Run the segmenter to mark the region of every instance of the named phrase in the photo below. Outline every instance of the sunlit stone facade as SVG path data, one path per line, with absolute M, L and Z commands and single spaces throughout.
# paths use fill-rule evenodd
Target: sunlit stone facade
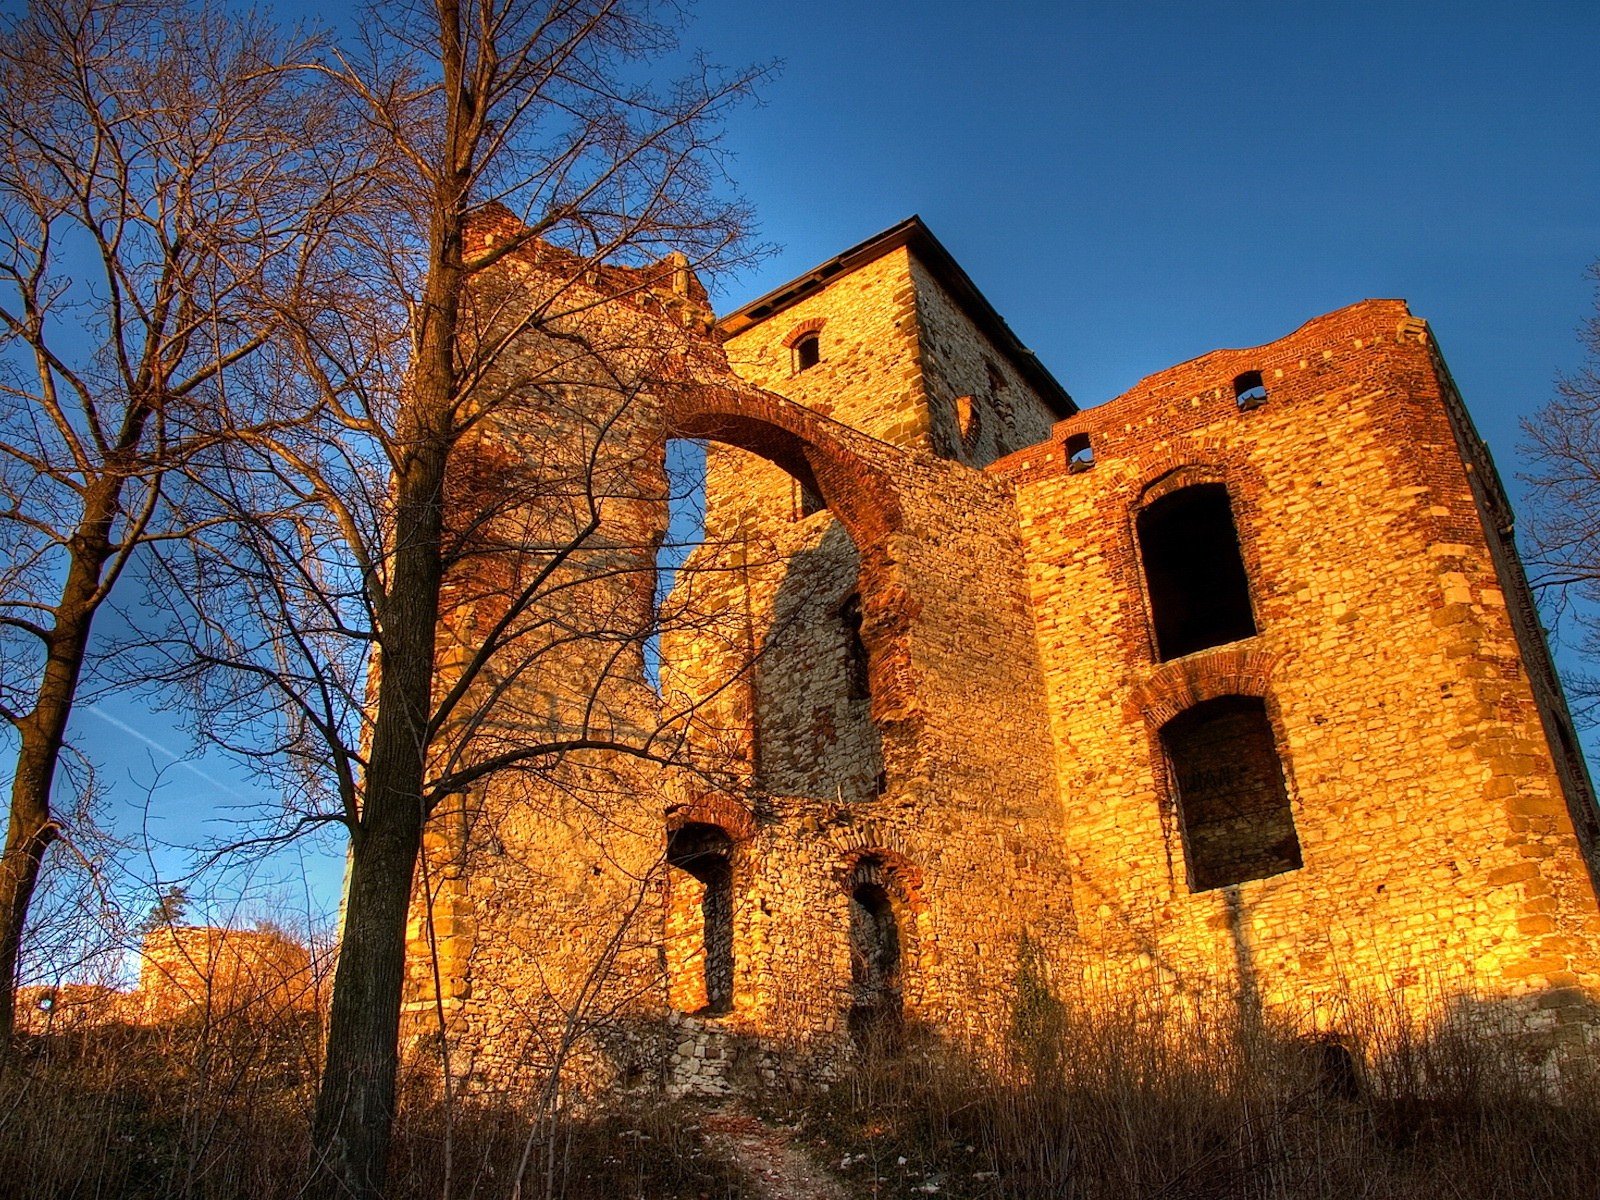
M 538 669 L 506 685 L 520 716 L 501 731 L 508 742 L 592 723 L 598 695 L 608 735 L 646 740 L 670 765 L 618 753 L 575 753 L 483 784 L 438 815 L 413 920 L 412 1032 L 449 1028 L 453 1070 L 477 1087 L 510 1087 L 559 1066 L 586 1082 L 712 1092 L 838 1066 L 864 1038 L 912 1024 L 969 1044 L 1003 1045 L 1019 989 L 1045 987 L 1064 1000 L 1136 990 L 1227 1001 L 1309 1031 L 1338 1033 L 1360 995 L 1428 1010 L 1475 1005 L 1548 1048 L 1586 1041 L 1600 984 L 1595 802 L 1513 546 L 1506 497 L 1426 325 L 1393 299 L 1357 303 L 1255 349 L 1219 351 L 1148 377 L 1125 395 L 1082 412 L 1017 340 L 943 248 L 913 218 L 715 324 L 689 274 L 666 266 L 596 281 L 585 320 L 610 322 L 634 354 L 627 410 L 597 434 L 617 395 L 592 381 L 504 410 L 482 433 L 480 485 L 493 491 L 508 469 L 569 478 L 560 448 L 593 449 L 606 565 L 547 602 L 564 630 L 604 613 L 608 640 L 553 643 Z M 643 629 L 666 510 L 661 448 L 672 437 L 708 440 L 704 536 L 667 603 L 660 680 L 653 688 L 641 649 L 609 635 Z M 496 612 L 494 595 L 536 562 L 505 538 L 452 581 L 440 687 Z M 527 255 L 508 266 L 512 284 L 538 295 L 549 267 Z M 528 337 L 518 360 L 535 374 L 553 347 Z M 553 518 L 530 501 L 528 511 L 559 534 L 581 514 Z

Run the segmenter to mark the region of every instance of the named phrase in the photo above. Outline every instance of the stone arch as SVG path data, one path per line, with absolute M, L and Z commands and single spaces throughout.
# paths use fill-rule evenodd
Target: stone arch
M 821 496 L 855 542 L 864 561 L 904 526 L 898 496 L 889 480 L 846 443 L 852 432 L 807 408 L 775 394 L 751 387 L 701 384 L 671 388 L 663 397 L 663 434 L 668 438 L 704 439 L 730 445 L 767 459 Z
M 666 826 L 669 836 L 686 825 L 697 824 L 719 827 L 725 831 L 735 846 L 750 839 L 756 833 L 756 820 L 751 810 L 738 800 L 723 793 L 706 793 L 682 802 L 669 805 L 666 811 Z
M 820 497 L 854 543 L 860 557 L 861 637 L 868 653 L 872 719 L 881 727 L 904 722 L 917 711 L 908 637 L 916 607 L 895 565 L 891 543 L 905 528 L 900 498 L 888 474 L 869 462 L 857 447 L 870 453 L 872 440 L 782 396 L 735 382 L 667 384 L 660 389 L 662 438 L 702 439 L 729 445 L 767 459 Z
M 911 911 L 919 916 L 927 910 L 924 878 L 920 869 L 907 855 L 871 839 L 847 849 L 836 862 L 833 873 L 840 887 L 847 892 L 859 881 L 877 882 L 891 888 Z

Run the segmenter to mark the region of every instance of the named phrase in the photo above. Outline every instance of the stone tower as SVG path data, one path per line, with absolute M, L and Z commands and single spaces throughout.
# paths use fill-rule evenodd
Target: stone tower
M 507 744 L 573 730 L 663 752 L 562 754 L 482 785 L 438 817 L 416 908 L 414 1012 L 434 1013 L 434 961 L 462 1070 L 486 1088 L 558 1066 L 586 1079 L 714 1091 L 790 1070 L 832 1071 L 864 1039 L 915 1024 L 969 1043 L 1003 1042 L 1020 989 L 1046 987 L 1067 1001 L 1124 987 L 1213 996 L 1335 1033 L 1342 1001 L 1362 992 L 1475 1005 L 1555 1041 L 1588 1038 L 1599 976 L 1595 803 L 1512 544 L 1506 499 L 1427 328 L 1397 300 L 1353 304 L 1259 348 L 1214 353 L 1148 378 L 1124 396 L 1082 413 L 915 217 L 715 323 L 681 265 L 590 280 L 583 327 L 629 370 L 528 388 L 559 348 L 530 338 L 502 386 L 523 389 L 486 426 L 458 512 L 481 510 L 525 474 L 531 485 L 454 588 L 441 686 L 551 538 L 584 514 L 548 501 L 575 458 L 593 464 L 585 494 L 603 494 L 598 532 L 539 611 L 553 636 L 534 670 L 505 682 L 490 729 Z M 664 604 L 652 611 L 653 552 L 667 528 L 662 449 L 672 437 L 706 441 L 705 534 Z M 513 264 L 503 287 L 539 295 L 559 260 L 532 254 Z M 662 665 L 654 687 L 636 634 L 655 612 Z

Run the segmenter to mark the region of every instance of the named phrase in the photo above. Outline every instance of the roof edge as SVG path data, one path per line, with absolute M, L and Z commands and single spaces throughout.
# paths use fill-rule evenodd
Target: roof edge
M 965 314 L 985 334 L 1059 417 L 1064 418 L 1079 412 L 1076 402 L 1030 349 L 1025 346 L 960 265 L 917 215 L 913 215 L 717 320 L 716 330 L 722 341 L 740 334 L 817 293 L 834 281 L 902 247 L 907 247 L 951 295 Z

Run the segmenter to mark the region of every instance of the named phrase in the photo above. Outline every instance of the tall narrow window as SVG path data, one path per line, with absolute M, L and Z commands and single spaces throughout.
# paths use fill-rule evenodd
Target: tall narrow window
M 858 882 L 852 891 L 850 901 L 850 939 L 852 974 L 852 1005 L 849 1025 L 859 1040 L 880 1042 L 898 1029 L 901 1010 L 900 967 L 901 953 L 899 928 L 890 895 L 879 882 Z
M 869 662 L 867 649 L 862 638 L 863 615 L 859 595 L 851 595 L 840 609 L 840 617 L 847 631 L 846 660 L 847 695 L 850 700 L 862 700 L 870 698 Z
M 815 366 L 820 362 L 820 336 L 815 333 L 809 333 L 795 342 L 792 348 L 794 369 L 797 373 Z
M 732 1008 L 734 975 L 731 840 L 725 831 L 716 825 L 690 823 L 674 832 L 668 842 L 669 894 L 667 939 L 670 949 L 670 986 L 672 1003 L 678 1010 L 713 1015 L 729 1012 Z
M 1135 525 L 1148 588 L 1158 659 L 1163 661 L 1254 635 L 1257 631 L 1252 613 L 1247 580 L 1225 486 L 1216 482 L 1185 487 L 1159 498 L 1139 513 Z
M 1202 702 L 1176 716 L 1162 729 L 1161 740 L 1172 768 L 1192 888 L 1201 891 L 1273 875 L 1301 867 L 1302 859 L 1279 757 L 1263 700 L 1255 697 L 1227 696 Z

